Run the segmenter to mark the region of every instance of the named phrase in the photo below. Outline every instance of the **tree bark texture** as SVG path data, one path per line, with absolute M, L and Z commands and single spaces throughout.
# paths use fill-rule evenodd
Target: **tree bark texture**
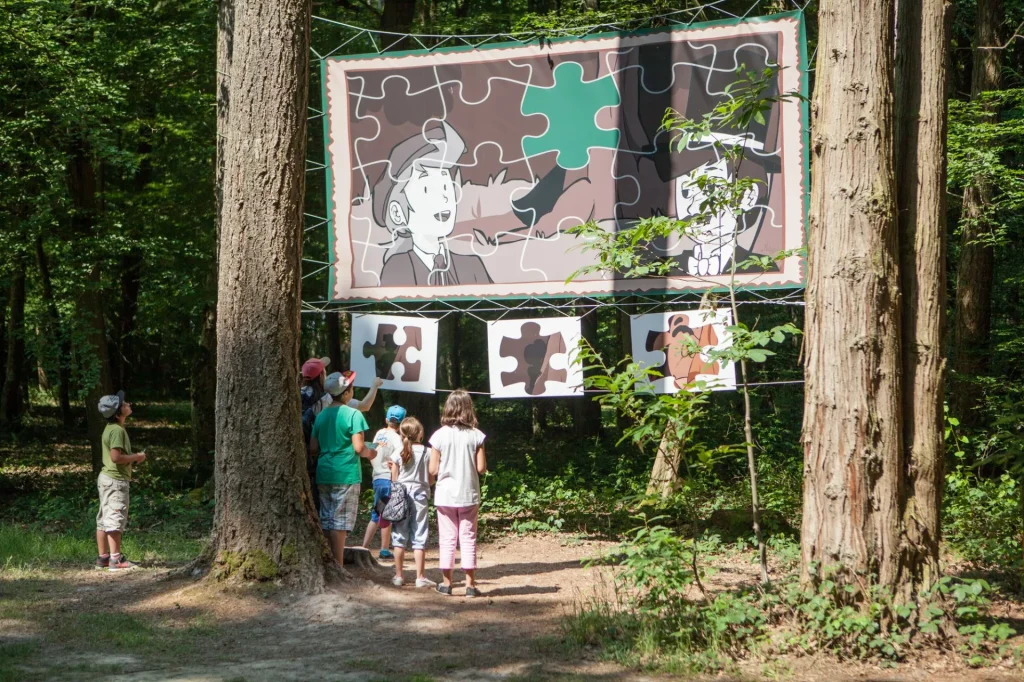
M 13 425 L 19 422 L 23 413 L 22 396 L 22 384 L 25 379 L 25 319 L 26 273 L 24 258 L 17 258 L 11 281 L 8 298 L 9 308 L 9 317 L 7 331 L 6 365 L 3 384 L 0 393 L 0 424 Z
M 893 60 L 893 4 L 891 0 L 824 0 L 819 7 L 819 44 L 813 109 L 812 174 L 806 328 L 802 558 L 802 579 L 813 582 L 826 567 L 840 565 L 849 581 L 854 573 L 871 574 L 885 586 L 895 583 L 898 562 L 902 448 L 900 384 L 900 308 L 894 163 Z
M 897 60 L 896 64 L 898 191 L 900 255 L 903 428 L 905 495 L 902 524 L 904 533 L 899 583 L 909 601 L 921 590 L 930 588 L 939 576 L 940 518 L 944 452 L 943 436 L 945 301 L 946 167 L 946 104 L 952 9 L 949 0 L 900 1 L 897 20 Z
M 61 323 L 53 289 L 48 260 L 42 235 L 37 235 L 35 242 L 35 251 L 37 267 L 39 271 L 43 298 L 49 321 L 48 339 L 59 344 L 58 373 L 59 385 L 58 390 L 63 426 L 68 427 L 72 422 L 72 416 L 70 402 L 70 362 L 71 350 L 69 338 Z
M 341 371 L 338 369 L 343 367 L 342 352 L 342 342 L 340 318 L 342 314 L 334 312 L 326 312 L 325 317 L 328 343 L 327 344 L 327 354 L 331 359 L 331 367 L 330 371 Z
M 231 34 L 230 103 L 225 144 L 223 198 L 220 228 L 217 323 L 216 502 L 211 552 L 216 563 L 214 575 L 256 579 L 280 579 L 303 590 L 318 591 L 324 587 L 325 569 L 333 565 L 316 516 L 306 471 L 300 420 L 300 404 L 295 379 L 299 359 L 302 223 L 304 201 L 311 7 L 309 0 L 235 0 Z
M 987 369 L 990 339 L 992 296 L 994 281 L 994 248 L 981 242 L 993 230 L 989 214 L 994 189 L 986 178 L 979 178 L 965 189 L 960 224 L 961 238 L 960 259 L 957 276 L 953 342 L 953 412 L 967 425 L 977 424 L 977 409 L 982 398 L 981 389 L 970 380 Z M 999 29 L 1003 16 L 1001 0 L 978 0 L 971 88 L 972 99 L 985 92 L 999 89 L 1001 84 L 1002 49 L 987 49 L 999 45 Z

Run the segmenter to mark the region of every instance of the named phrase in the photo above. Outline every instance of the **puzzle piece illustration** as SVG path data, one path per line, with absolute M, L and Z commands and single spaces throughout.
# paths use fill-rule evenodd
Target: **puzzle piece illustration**
M 550 87 L 527 86 L 520 109 L 524 115 L 541 114 L 547 118 L 548 126 L 546 133 L 538 137 L 524 136 L 522 142 L 524 155 L 530 157 L 557 150 L 557 164 L 568 170 L 583 168 L 589 163 L 589 147 L 618 148 L 619 131 L 599 128 L 595 119 L 601 108 L 619 106 L 621 100 L 617 86 L 610 75 L 583 83 L 583 66 L 576 62 L 562 62 L 555 67 L 553 74 L 556 83 Z
M 395 364 L 402 364 L 403 370 L 400 380 L 406 382 L 416 382 L 420 380 L 421 365 L 420 361 L 411 362 L 407 354 L 410 349 L 423 350 L 422 330 L 418 327 L 410 326 L 403 327 L 405 338 L 405 343 L 401 345 L 397 344 L 394 338 L 398 330 L 397 326 L 393 324 L 380 324 L 377 328 L 376 342 L 372 344 L 368 342 L 364 343 L 362 351 L 365 358 L 374 357 L 376 375 L 387 380 L 395 380 L 394 369 Z
M 565 342 L 561 333 L 557 332 L 550 335 L 540 335 L 540 325 L 534 322 L 528 322 L 521 325 L 521 338 L 503 337 L 498 350 L 501 356 L 517 359 L 518 367 L 514 372 L 501 372 L 501 382 L 505 387 L 520 383 L 525 383 L 525 392 L 532 396 L 545 394 L 546 382 L 564 382 L 568 379 L 566 370 L 551 368 L 551 361 L 553 356 L 567 351 Z
M 688 315 L 679 314 L 669 317 L 668 331 L 649 331 L 645 346 L 647 351 L 663 351 L 666 357 L 661 366 L 656 368 L 665 377 L 671 376 L 679 389 L 683 389 L 695 380 L 696 376 L 700 374 L 719 375 L 719 362 L 705 362 L 700 355 L 689 355 L 686 339 L 691 338 L 703 349 L 715 346 L 719 341 L 712 324 L 691 328 Z

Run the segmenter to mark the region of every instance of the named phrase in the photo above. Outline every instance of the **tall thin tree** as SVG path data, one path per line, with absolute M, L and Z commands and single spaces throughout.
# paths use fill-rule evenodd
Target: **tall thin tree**
M 985 240 L 992 232 L 990 208 L 994 189 L 988 179 L 979 176 L 964 192 L 960 226 L 961 239 L 959 265 L 957 275 L 953 343 L 953 378 L 957 387 L 952 394 L 954 411 L 967 425 L 976 421 L 981 392 L 971 380 L 986 369 L 989 351 L 995 255 L 993 245 Z M 1002 0 L 977 0 L 977 7 L 971 88 L 972 99 L 983 93 L 998 89 L 1001 83 L 1002 51 L 999 47 L 999 30 L 1003 17 Z M 994 116 L 996 112 L 991 110 L 988 115 Z
M 899 582 L 908 601 L 920 590 L 930 588 L 939 575 L 940 512 L 944 454 L 943 435 L 945 305 L 946 157 L 947 84 L 952 11 L 950 0 L 900 1 L 897 19 L 897 60 L 896 64 L 898 191 L 900 256 L 904 472 L 905 478 L 902 549 Z

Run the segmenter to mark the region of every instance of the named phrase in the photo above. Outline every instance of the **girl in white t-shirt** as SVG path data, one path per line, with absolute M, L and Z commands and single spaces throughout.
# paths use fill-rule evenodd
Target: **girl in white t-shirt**
M 395 558 L 395 576 L 392 584 L 401 587 L 404 583 L 403 569 L 406 549 L 411 546 L 414 556 L 417 588 L 435 587 L 436 583 L 428 579 L 425 574 L 425 550 L 429 534 L 428 504 L 429 498 L 429 489 L 432 479 L 428 472 L 428 455 L 422 443 L 424 435 L 422 424 L 413 416 L 402 420 L 399 430 L 402 441 L 402 448 L 391 455 L 389 462 L 392 478 L 403 485 L 413 502 L 413 508 L 404 520 L 392 524 L 392 547 Z
M 476 540 L 480 493 L 479 475 L 486 473 L 485 436 L 477 427 L 477 420 L 470 396 L 462 389 L 453 392 L 447 399 L 441 419 L 442 427 L 432 435 L 429 442 L 430 447 L 429 474 L 438 477 L 433 498 L 438 513 L 439 563 L 444 582 L 436 588 L 439 593 L 450 595 L 456 546 L 461 550 L 461 565 L 466 575 L 466 597 L 481 596 L 475 582 L 476 562 Z

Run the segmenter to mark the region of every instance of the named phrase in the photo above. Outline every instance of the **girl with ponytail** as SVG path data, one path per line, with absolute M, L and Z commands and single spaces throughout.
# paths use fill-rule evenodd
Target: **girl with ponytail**
M 422 443 L 424 435 L 422 424 L 414 417 L 407 417 L 400 423 L 399 432 L 402 442 L 402 449 L 392 454 L 389 464 L 393 479 L 403 484 L 413 502 L 413 510 L 405 519 L 392 525 L 392 547 L 395 557 L 395 576 L 392 583 L 399 588 L 404 585 L 403 565 L 406 549 L 411 546 L 414 556 L 417 588 L 435 587 L 436 583 L 425 577 L 425 551 L 429 532 L 428 511 L 429 489 L 433 479 L 428 472 L 428 454 Z

